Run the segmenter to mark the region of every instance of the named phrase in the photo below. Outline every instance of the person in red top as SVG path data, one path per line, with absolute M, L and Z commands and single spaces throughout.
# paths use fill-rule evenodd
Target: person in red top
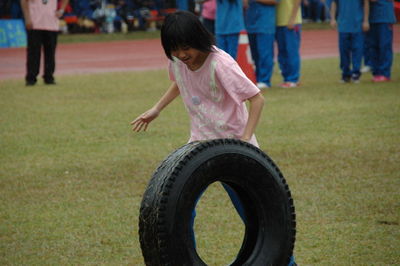
M 24 14 L 25 24 L 27 31 L 27 59 L 26 68 L 27 72 L 25 77 L 26 85 L 29 86 L 35 85 L 37 81 L 37 75 L 39 74 L 41 53 L 42 46 L 44 53 L 44 70 L 43 77 L 45 84 L 55 84 L 54 76 L 55 66 L 55 54 L 59 29 L 59 19 L 63 14 L 69 0 L 62 0 L 59 9 L 58 6 L 57 0 L 20 0 L 23 13 Z

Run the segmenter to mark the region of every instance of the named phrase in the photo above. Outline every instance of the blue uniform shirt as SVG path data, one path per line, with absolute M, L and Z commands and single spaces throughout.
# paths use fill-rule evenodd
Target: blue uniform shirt
M 267 5 L 259 3 L 254 0 L 249 0 L 249 6 L 246 13 L 245 20 L 246 28 L 248 33 L 262 33 L 273 34 L 275 33 L 276 19 L 276 5 Z
M 189 8 L 189 0 L 176 0 L 176 3 L 177 9 L 182 10 L 188 10 Z
M 244 29 L 243 8 L 242 0 L 217 0 L 217 5 L 215 26 L 215 30 L 216 34 L 233 34 L 238 33 Z
M 363 0 L 333 0 L 337 3 L 337 8 L 338 18 L 337 16 L 338 31 L 344 33 L 351 33 L 362 32 L 363 15 L 364 11 L 363 6 Z
M 376 2 L 370 2 L 370 11 L 369 22 L 372 23 L 394 23 L 397 21 L 396 20 L 394 12 L 394 4 L 393 0 L 379 0 Z

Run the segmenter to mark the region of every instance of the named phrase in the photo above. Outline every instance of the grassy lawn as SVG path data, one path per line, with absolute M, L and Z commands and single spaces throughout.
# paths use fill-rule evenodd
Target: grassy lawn
M 131 133 L 129 121 L 152 105 L 169 85 L 166 71 L 145 72 L 117 73 L 57 77 L 58 85 L 25 87 L 22 80 L 5 80 L 0 85 L 0 265 L 144 265 L 138 240 L 137 225 L 141 197 L 154 170 L 168 154 L 188 140 L 188 119 L 180 99 L 171 104 L 145 133 Z M 370 83 L 370 74 L 364 75 L 360 84 L 339 84 L 338 59 L 304 60 L 302 86 L 295 89 L 282 89 L 274 87 L 264 93 L 267 101 L 257 133 L 260 145 L 276 162 L 289 183 L 295 201 L 298 229 L 295 253 L 299 265 L 394 265 L 400 262 L 400 192 L 400 63 L 400 56 L 396 55 L 393 73 L 393 82 L 382 84 Z M 239 249 L 244 228 L 219 185 L 211 185 L 200 202 L 196 224 L 199 252 L 208 265 L 227 265 Z M 280 82 L 280 74 L 274 73 L 273 85 Z

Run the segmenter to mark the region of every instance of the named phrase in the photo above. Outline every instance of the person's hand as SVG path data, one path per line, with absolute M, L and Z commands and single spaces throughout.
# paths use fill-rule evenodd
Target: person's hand
M 56 16 L 57 18 L 61 18 L 63 16 L 64 12 L 64 10 L 62 9 L 60 9 L 56 11 Z
M 331 19 L 330 21 L 330 25 L 334 28 L 338 27 L 337 26 L 337 23 L 335 19 Z
M 25 20 L 25 26 L 27 30 L 31 30 L 33 28 L 32 23 L 32 21 L 28 18 L 26 19 Z
M 244 137 L 244 136 L 239 139 L 245 142 L 250 142 L 250 139 L 252 138 Z
M 288 22 L 287 28 L 290 30 L 294 30 L 296 25 L 295 20 L 297 18 L 293 17 L 293 18 L 291 17 Z
M 246 9 L 247 9 L 249 5 L 248 0 L 244 0 L 242 1 L 243 3 L 243 8 Z
M 146 131 L 148 124 L 158 116 L 160 112 L 154 107 L 142 114 L 130 123 L 132 126 L 132 130 L 136 132 L 142 131 L 140 130 Z
M 364 23 L 363 21 L 362 27 L 364 32 L 365 32 L 369 31 L 370 27 L 369 23 L 370 22 L 366 21 Z

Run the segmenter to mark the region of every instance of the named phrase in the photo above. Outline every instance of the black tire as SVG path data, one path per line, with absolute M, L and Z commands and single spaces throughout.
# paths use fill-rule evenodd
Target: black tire
M 154 174 L 144 194 L 140 209 L 139 226 L 140 244 L 146 265 L 157 266 L 206 265 L 197 254 L 189 229 L 192 212 L 197 198 L 212 183 L 219 181 L 229 185 L 238 195 L 244 207 L 247 220 L 245 228 L 245 234 L 242 246 L 236 259 L 231 265 L 249 265 L 253 266 L 278 265 L 288 265 L 291 256 L 294 248 L 295 236 L 295 209 L 288 186 L 279 169 L 267 155 L 259 149 L 248 143 L 232 139 L 219 139 L 209 141 L 189 143 L 173 152 L 163 161 Z

